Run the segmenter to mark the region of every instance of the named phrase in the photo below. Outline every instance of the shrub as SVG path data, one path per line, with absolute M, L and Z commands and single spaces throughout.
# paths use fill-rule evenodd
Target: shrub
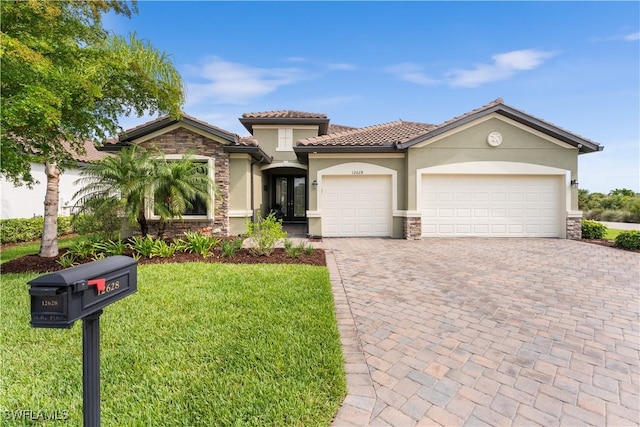
M 101 253 L 100 245 L 102 241 L 99 235 L 88 235 L 80 240 L 73 242 L 69 247 L 68 252 L 76 257 L 81 258 L 95 257 L 97 253 Z
M 128 243 L 128 247 L 133 250 L 134 254 L 138 255 L 138 257 L 142 256 L 147 257 L 151 257 L 153 252 L 154 244 L 154 239 L 149 235 L 143 237 L 135 236 L 130 239 L 130 243 Z
M 239 249 L 241 249 L 243 243 L 242 239 L 224 239 L 221 244 L 221 250 L 224 257 L 232 258 Z
M 617 235 L 614 242 L 615 246 L 627 249 L 640 249 L 640 231 L 634 230 L 629 231 L 623 231 Z
M 94 213 L 89 213 L 74 215 L 71 219 L 71 224 L 73 231 L 79 234 L 93 234 L 97 233 L 102 235 L 107 239 L 112 238 L 118 235 L 123 222 L 117 217 L 114 211 L 104 211 L 106 212 Z
M 294 245 L 293 242 L 287 239 L 284 243 L 284 249 L 287 255 L 292 258 L 296 258 L 302 254 L 311 255 L 313 252 L 313 248 L 311 245 L 307 245 L 304 241 L 300 241 L 297 245 Z
M 300 254 L 300 249 L 298 246 L 294 246 L 293 242 L 291 240 L 285 239 L 284 244 L 284 249 L 286 254 L 291 258 L 297 258 Z
M 76 259 L 74 255 L 68 252 L 63 255 L 56 261 L 61 267 L 66 268 L 72 267 L 72 266 L 76 265 Z
M 302 248 L 303 252 L 307 255 L 312 255 L 314 251 L 314 250 L 313 246 L 309 244 L 305 245 L 303 241 L 302 246 Z
M 617 222 L 624 222 L 626 214 L 626 212 L 625 211 L 617 210 L 604 210 L 600 215 L 599 221 Z
M 185 232 L 186 239 L 180 239 L 177 243 L 178 248 L 183 251 L 200 254 L 204 259 L 209 255 L 211 250 L 220 242 L 219 238 L 207 236 L 199 232 Z
M 174 243 L 168 244 L 165 240 L 161 239 L 157 239 L 154 243 L 151 254 L 152 257 L 155 256 L 162 258 L 167 258 L 171 257 L 175 254 L 177 247 Z
M 583 219 L 581 222 L 582 238 L 587 239 L 602 239 L 606 233 L 607 227 L 599 222 L 592 220 L 588 220 Z
M 22 218 L 6 219 L 0 220 L 0 241 L 2 244 L 24 242 L 35 240 L 41 238 L 44 225 L 44 221 L 43 217 L 37 217 L 33 218 Z M 73 232 L 71 225 L 71 217 L 58 216 L 58 235 L 68 234 Z
M 119 239 L 112 240 L 102 241 L 95 244 L 94 247 L 107 256 L 111 256 L 122 255 L 126 252 L 127 246 L 123 240 Z
M 270 213 L 264 220 L 259 216 L 255 222 L 247 222 L 247 232 L 246 234 L 250 240 L 250 250 L 254 255 L 261 256 L 270 256 L 279 240 L 286 238 L 287 234 L 286 232 L 282 230 L 282 221 L 277 219 L 276 218 L 274 213 Z

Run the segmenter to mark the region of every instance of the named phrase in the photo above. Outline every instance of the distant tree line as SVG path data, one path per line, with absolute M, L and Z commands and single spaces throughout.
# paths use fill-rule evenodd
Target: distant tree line
M 585 189 L 579 189 L 579 209 L 584 212 L 584 218 L 602 221 L 640 223 L 640 194 L 628 189 L 615 189 L 606 194 L 596 192 L 592 193 Z

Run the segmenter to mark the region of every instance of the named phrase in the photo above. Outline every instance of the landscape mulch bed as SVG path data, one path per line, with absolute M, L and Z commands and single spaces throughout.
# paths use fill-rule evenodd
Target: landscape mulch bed
M 598 245 L 610 247 L 615 249 L 624 250 L 630 252 L 640 253 L 640 249 L 629 249 L 620 247 L 616 247 L 614 241 L 607 240 L 601 239 L 581 239 L 580 241 L 587 243 L 596 244 Z
M 138 265 L 152 264 L 198 262 L 249 264 L 271 263 L 280 264 L 300 264 L 322 266 L 327 266 L 324 249 L 314 249 L 312 255 L 302 254 L 294 258 L 287 255 L 284 249 L 276 248 L 270 256 L 257 256 L 250 253 L 248 249 L 241 249 L 231 258 L 225 257 L 217 251 L 205 258 L 198 254 L 188 253 L 180 253 L 168 258 L 142 258 L 138 261 Z M 63 269 L 57 262 L 62 255 L 50 258 L 43 258 L 35 254 L 14 259 L 0 265 L 0 273 L 23 273 L 27 272 L 40 273 L 51 272 Z M 78 265 L 93 261 L 91 259 L 78 260 Z

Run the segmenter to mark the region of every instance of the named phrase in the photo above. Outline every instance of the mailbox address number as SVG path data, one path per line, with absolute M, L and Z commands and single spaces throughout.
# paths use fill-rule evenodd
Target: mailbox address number
M 106 294 L 116 290 L 120 288 L 120 282 L 119 280 L 107 284 L 104 290 L 102 291 L 98 291 L 97 294 L 98 296 Z
M 352 173 L 352 175 L 363 175 L 364 173 L 364 171 L 362 170 L 353 170 Z

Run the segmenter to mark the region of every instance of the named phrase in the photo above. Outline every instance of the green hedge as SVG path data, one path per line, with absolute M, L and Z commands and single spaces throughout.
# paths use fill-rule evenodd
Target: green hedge
M 593 220 L 581 220 L 582 239 L 603 239 L 607 229 L 605 225 Z
M 35 240 L 41 238 L 44 224 L 44 217 L 36 217 L 34 218 L 4 219 L 0 221 L 0 241 L 2 244 L 24 242 Z M 74 231 L 72 228 L 70 216 L 58 216 L 58 235 L 68 234 Z
M 640 232 L 635 230 L 630 231 L 624 231 L 618 234 L 615 239 L 615 246 L 628 249 L 640 249 Z

